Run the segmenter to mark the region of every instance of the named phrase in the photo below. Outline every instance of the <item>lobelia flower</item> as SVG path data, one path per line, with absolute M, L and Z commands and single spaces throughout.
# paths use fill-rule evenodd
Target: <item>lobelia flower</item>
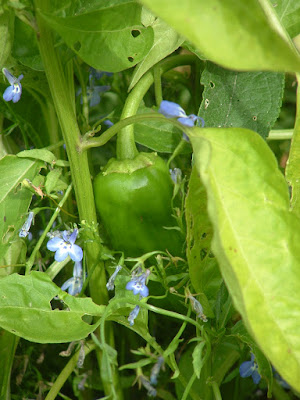
M 104 92 L 110 89 L 110 86 L 106 85 L 101 86 L 95 85 L 95 79 L 96 75 L 94 73 L 90 73 L 89 78 L 89 86 L 87 86 L 87 91 L 86 89 L 87 94 L 87 98 L 89 102 L 90 107 L 93 107 L 99 104 L 101 99 L 100 94 L 102 92 Z M 82 89 L 81 88 L 77 91 L 77 95 L 81 94 L 82 93 Z M 80 103 L 83 104 L 83 98 L 81 97 Z
M 33 221 L 34 216 L 34 212 L 30 211 L 27 219 L 23 225 L 19 232 L 19 237 L 23 237 L 24 238 L 28 236 L 31 225 Z
M 175 169 L 169 169 L 170 175 L 172 180 L 174 184 L 179 184 L 181 182 L 182 178 L 182 173 L 181 169 L 177 168 L 173 168 Z
M 67 231 L 63 231 L 59 236 L 54 237 L 48 241 L 47 246 L 48 250 L 55 252 L 55 256 L 54 257 L 57 262 L 63 261 L 67 258 L 68 254 L 72 260 L 76 262 L 77 261 L 81 261 L 83 257 L 83 252 L 80 246 L 76 245 L 75 243 L 78 233 L 78 229 L 73 229 L 75 230 L 71 233 Z
M 255 359 L 255 357 L 252 353 L 251 355 L 251 361 L 246 361 L 241 364 L 239 368 L 240 376 L 243 378 L 249 377 L 251 376 L 253 380 L 254 384 L 258 384 L 260 382 L 261 378 L 261 377 L 258 371 L 258 366 L 256 362 L 254 361 Z
M 140 308 L 139 306 L 135 306 L 135 307 L 130 313 L 128 319 L 130 326 L 133 326 L 134 325 L 134 321 L 138 315 L 139 314 Z
M 149 296 L 149 290 L 147 286 L 146 285 L 146 280 L 150 273 L 150 270 L 145 270 L 147 271 L 143 273 L 139 276 L 134 276 L 131 281 L 127 282 L 126 289 L 133 292 L 134 295 L 139 294 L 140 298 Z
M 144 387 L 147 391 L 147 395 L 150 397 L 155 397 L 157 395 L 157 391 L 156 390 L 150 383 L 143 375 L 140 375 L 139 377 L 140 381 Z
M 77 261 L 74 265 L 73 272 L 73 277 L 72 277 L 65 282 L 60 288 L 64 291 L 68 291 L 69 294 L 73 296 L 81 292 L 83 285 L 83 273 L 81 261 Z
M 161 356 L 159 356 L 157 361 L 153 367 L 151 371 L 150 378 L 150 383 L 153 385 L 157 385 L 157 379 L 161 368 L 164 362 L 164 358 Z
M 115 286 L 114 287 L 114 282 L 118 273 L 122 268 L 122 266 L 120 265 L 118 265 L 115 270 L 113 274 L 110 277 L 106 285 L 108 291 L 109 291 L 113 290 Z
M 192 308 L 196 314 L 198 318 L 200 318 L 203 322 L 207 322 L 207 318 L 203 312 L 203 308 L 200 302 L 190 294 L 188 294 L 188 298 L 189 298 L 191 302 Z
M 20 80 L 24 77 L 22 73 L 17 79 L 14 75 L 13 76 L 10 72 L 10 71 L 3 67 L 2 71 L 5 76 L 10 84 L 10 86 L 4 91 L 3 98 L 7 102 L 12 100 L 14 104 L 15 103 L 19 101 L 21 97 L 22 91 L 22 86 L 20 82 Z
M 202 118 L 192 114 L 188 116 L 182 107 L 180 106 L 176 103 L 170 101 L 164 100 L 163 100 L 160 105 L 158 112 L 164 115 L 165 117 L 170 118 L 177 118 L 177 121 L 186 126 L 190 127 L 194 127 L 196 122 L 199 121 L 201 122 L 201 127 L 204 127 L 204 121 Z

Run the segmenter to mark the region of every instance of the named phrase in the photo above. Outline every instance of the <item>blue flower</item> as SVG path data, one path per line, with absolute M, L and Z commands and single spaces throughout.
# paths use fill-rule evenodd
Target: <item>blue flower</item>
M 201 122 L 201 127 L 204 127 L 204 120 L 200 117 L 197 116 L 193 114 L 187 116 L 186 113 L 182 107 L 181 107 L 176 103 L 164 100 L 163 100 L 160 105 L 158 112 L 164 115 L 165 117 L 170 118 L 177 118 L 177 121 L 186 126 L 190 127 L 194 127 L 196 122 L 199 121 Z
M 135 306 L 135 308 L 133 309 L 129 315 L 128 319 L 130 326 L 133 326 L 134 325 L 134 321 L 138 315 L 140 310 L 140 307 L 139 306 Z
M 203 308 L 200 302 L 188 292 L 187 296 L 189 299 L 191 303 L 193 311 L 196 313 L 198 319 L 199 317 L 203 322 L 207 322 L 207 318 L 203 311 Z
M 140 377 L 139 375 L 139 379 L 142 384 L 147 391 L 147 395 L 150 397 L 156 397 L 157 393 L 156 389 L 155 389 L 145 377 L 141 375 Z
M 115 270 L 113 274 L 110 277 L 106 285 L 108 291 L 113 290 L 115 286 L 114 287 L 114 282 L 118 273 L 122 268 L 122 266 L 120 265 L 118 265 Z
M 157 361 L 153 367 L 151 371 L 150 378 L 150 383 L 153 385 L 157 385 L 157 379 L 161 368 L 164 363 L 164 358 L 161 356 L 159 356 Z
M 64 283 L 61 288 L 64 292 L 65 291 L 67 290 L 69 294 L 74 296 L 79 293 L 81 292 L 83 285 L 83 273 L 81 261 L 77 261 L 74 265 L 73 272 L 73 276 Z
M 22 73 L 18 78 L 17 78 L 10 73 L 6 68 L 3 68 L 2 71 L 9 82 L 11 86 L 7 87 L 3 95 L 3 99 L 8 102 L 12 100 L 14 104 L 15 103 L 19 101 L 21 97 L 22 91 L 22 86 L 20 82 L 20 80 L 24 77 Z
M 139 294 L 140 298 L 149 296 L 149 290 L 147 286 L 146 285 L 146 280 L 151 271 L 147 270 L 146 271 L 146 272 L 139 276 L 134 276 L 131 281 L 127 282 L 126 289 L 132 291 L 134 295 Z
M 28 236 L 31 225 L 33 221 L 34 216 L 34 212 L 30 211 L 27 219 L 23 225 L 19 232 L 19 237 L 23 237 L 24 238 Z
M 253 380 L 254 384 L 258 384 L 260 382 L 261 378 L 261 377 L 258 371 L 258 366 L 256 362 L 254 361 L 255 359 L 255 357 L 252 353 L 251 355 L 251 361 L 246 361 L 241 364 L 239 368 L 240 376 L 243 378 L 249 377 L 251 376 Z
M 74 230 L 71 234 L 67 231 L 63 231 L 60 235 L 53 238 L 48 241 L 47 246 L 48 250 L 55 252 L 55 257 L 54 257 L 57 262 L 63 261 L 67 258 L 68 254 L 73 261 L 81 261 L 83 257 L 83 252 L 80 246 L 76 245 L 75 242 L 78 234 L 78 230 L 74 228 Z

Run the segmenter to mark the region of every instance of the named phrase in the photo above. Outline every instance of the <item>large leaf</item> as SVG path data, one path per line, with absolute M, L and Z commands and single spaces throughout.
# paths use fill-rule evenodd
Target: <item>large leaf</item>
M 208 197 L 208 210 L 214 229 L 213 250 L 219 262 L 220 268 L 236 307 L 241 314 L 247 328 L 266 355 L 285 380 L 298 391 L 300 390 L 300 302 L 296 295 L 300 290 L 300 220 L 289 209 L 289 195 L 286 182 L 278 168 L 276 159 L 266 143 L 253 131 L 242 129 L 204 129 L 194 128 L 190 133 L 196 167 L 206 188 Z
M 284 84 L 284 74 L 271 72 L 240 72 L 227 70 L 214 64 L 208 62 L 204 71 L 201 77 L 201 82 L 204 86 L 203 99 L 200 109 L 200 115 L 204 118 L 206 127 L 241 127 L 251 129 L 258 133 L 265 138 L 278 117 L 282 100 Z
M 5 329 L 16 335 L 31 341 L 41 343 L 54 343 L 69 342 L 82 339 L 94 330 L 95 326 L 88 323 L 82 319 L 86 316 L 100 316 L 104 313 L 105 306 L 99 306 L 92 302 L 91 298 L 76 298 L 64 292 L 52 282 L 47 274 L 33 271 L 30 275 L 24 276 L 13 274 L 0 280 L 0 326 Z M 50 302 L 57 296 L 59 297 L 66 307 L 62 310 L 58 309 L 52 310 Z
M 32 181 L 37 174 L 42 164 L 38 161 L 19 158 L 15 156 L 9 155 L 4 157 L 0 161 L 0 213 L 1 217 L 0 224 L 0 260 L 4 257 L 11 244 L 18 236 L 18 232 L 26 218 L 26 214 L 32 198 L 32 193 L 28 190 L 24 188 L 21 189 L 20 183 L 25 179 Z
M 287 38 L 274 10 L 267 0 L 209 0 L 191 0 L 187 1 L 173 0 L 171 6 L 169 0 L 142 0 L 150 9 L 188 39 L 209 59 L 223 66 L 231 69 L 246 70 L 300 71 L 300 58 L 295 49 Z
M 162 21 L 160 19 L 156 19 L 152 26 L 154 33 L 154 40 L 152 45 L 146 56 L 144 58 L 137 66 L 133 74 L 131 82 L 128 90 L 131 90 L 138 81 L 143 75 L 146 72 L 155 64 L 170 54 L 175 50 L 183 43 L 184 39 L 175 31 Z
M 43 18 L 48 22 L 51 27 L 59 33 L 68 45 L 73 50 L 88 64 L 97 69 L 113 72 L 116 72 L 133 66 L 140 62 L 150 49 L 153 42 L 153 29 L 150 27 L 144 27 L 141 22 L 141 14 L 142 6 L 133 1 L 122 4 L 116 4 L 109 7 L 96 10 L 69 17 L 63 18 L 47 14 L 42 14 Z

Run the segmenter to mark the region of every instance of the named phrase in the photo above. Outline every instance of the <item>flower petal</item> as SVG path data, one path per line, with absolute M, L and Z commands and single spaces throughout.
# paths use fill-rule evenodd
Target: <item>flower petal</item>
M 9 86 L 8 89 L 7 87 L 3 94 L 3 99 L 6 101 L 11 101 L 13 97 L 14 93 L 13 92 L 13 86 Z
M 61 290 L 66 291 L 72 284 L 74 279 L 73 277 L 69 279 L 65 282 L 64 283 L 61 287 Z
M 132 291 L 134 288 L 136 284 L 136 282 L 134 281 L 129 281 L 126 285 L 126 290 Z
M 168 118 L 177 117 L 186 117 L 186 114 L 183 108 L 181 107 L 176 103 L 164 100 L 160 103 L 160 107 L 158 111 L 158 112 L 162 114 Z
M 22 92 L 17 92 L 19 93 L 15 93 L 12 98 L 13 103 L 15 103 L 19 101 L 21 97 Z
M 194 121 L 191 119 L 187 117 L 181 117 L 176 120 L 181 123 L 183 125 L 190 127 L 194 127 Z
M 239 368 L 240 376 L 243 378 L 251 376 L 253 372 L 254 367 L 254 363 L 251 361 L 246 361 L 242 363 Z
M 71 243 L 72 244 L 74 244 L 76 240 L 78 234 L 78 230 L 76 229 L 74 229 L 74 230 L 68 238 L 68 240 L 65 240 Z M 81 261 L 79 260 L 74 260 L 77 261 Z M 66 232 L 65 230 L 64 233 Z M 65 239 L 65 236 L 64 237 Z
M 64 243 L 63 239 L 62 239 L 58 237 L 55 237 L 51 239 L 47 242 L 47 249 L 54 252 L 58 250 L 63 244 Z
M 65 247 L 60 247 L 56 252 L 54 258 L 57 262 L 60 262 L 65 260 L 69 254 L 68 248 L 67 250 Z
M 145 284 L 142 289 L 142 290 L 139 291 L 140 295 L 140 296 L 145 297 L 147 297 L 149 294 L 149 290 L 147 286 Z
M 261 378 L 261 377 L 258 371 L 256 370 L 254 370 L 252 374 L 252 378 L 254 383 L 257 384 L 260 382 Z
M 69 254 L 72 260 L 78 262 L 82 260 L 83 256 L 83 252 L 80 246 L 73 244 L 69 250 L 68 251 Z

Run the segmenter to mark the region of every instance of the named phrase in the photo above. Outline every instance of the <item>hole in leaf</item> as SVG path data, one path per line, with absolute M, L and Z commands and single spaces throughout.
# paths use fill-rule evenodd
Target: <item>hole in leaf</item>
M 136 29 L 133 29 L 131 32 L 131 34 L 134 38 L 137 37 L 141 34 L 141 31 Z
M 9 226 L 7 230 L 2 237 L 2 242 L 3 244 L 7 244 L 12 238 L 15 231 L 15 227 L 13 226 Z
M 83 322 L 84 322 L 89 325 L 92 325 L 93 321 L 93 317 L 92 316 L 88 314 L 84 314 L 81 318 Z
M 215 86 L 215 85 L 211 80 L 210 83 L 209 83 L 211 88 L 214 88 Z
M 134 58 L 130 56 L 129 55 L 128 60 L 129 62 L 133 62 L 134 60 Z
M 253 121 L 257 121 L 257 116 L 253 116 Z
M 79 51 L 81 48 L 81 43 L 78 41 L 74 43 L 73 47 L 75 51 Z

